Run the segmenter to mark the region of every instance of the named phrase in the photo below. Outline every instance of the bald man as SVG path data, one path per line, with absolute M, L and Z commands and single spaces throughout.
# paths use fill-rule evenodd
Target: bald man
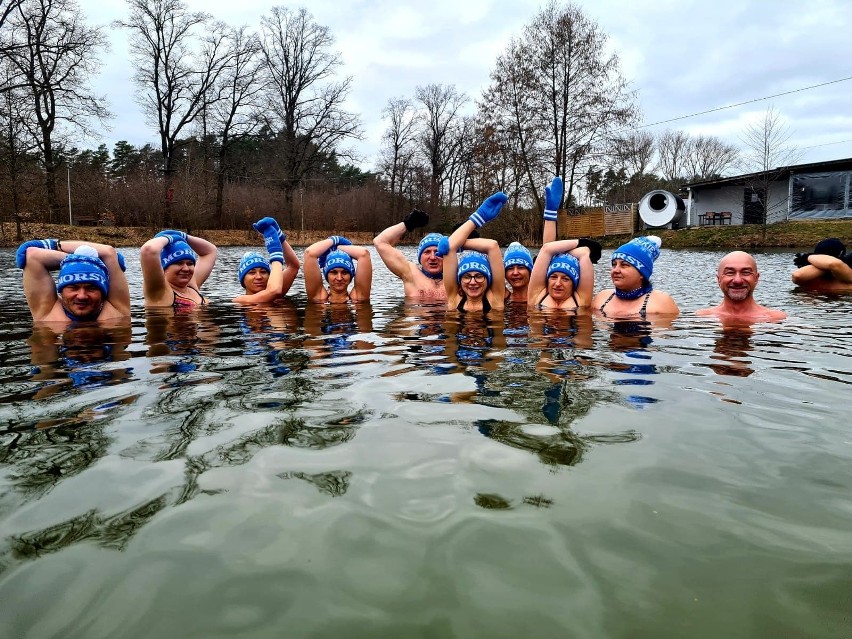
M 719 264 L 716 277 L 724 298 L 718 306 L 697 310 L 696 314 L 702 316 L 714 316 L 724 320 L 736 320 L 745 322 L 778 321 L 786 318 L 786 313 L 757 304 L 753 298 L 753 293 L 759 278 L 759 273 L 755 259 L 748 253 L 741 251 L 734 251 L 723 257 Z

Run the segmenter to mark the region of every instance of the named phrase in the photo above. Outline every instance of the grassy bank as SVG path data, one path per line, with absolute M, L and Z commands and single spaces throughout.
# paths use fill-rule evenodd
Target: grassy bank
M 820 240 L 827 237 L 838 237 L 848 246 L 852 246 L 852 220 L 830 221 L 784 222 L 768 226 L 765 230 L 760 226 L 732 226 L 696 227 L 674 231 L 655 231 L 663 238 L 665 248 L 721 250 L 768 248 L 811 248 Z M 86 240 L 110 244 L 119 247 L 138 247 L 153 235 L 151 229 L 144 227 L 92 227 L 28 223 L 23 226 L 23 239 L 52 237 L 62 239 Z M 218 246 L 263 246 L 262 238 L 252 229 L 242 230 L 204 230 L 196 232 Z M 329 231 L 288 232 L 288 238 L 293 246 L 306 246 L 330 235 Z M 14 247 L 18 245 L 13 224 L 5 223 L 0 228 L 0 247 Z M 373 234 L 365 232 L 349 232 L 346 236 L 357 244 L 370 244 Z M 614 248 L 631 237 L 622 235 L 598 238 L 606 247 Z

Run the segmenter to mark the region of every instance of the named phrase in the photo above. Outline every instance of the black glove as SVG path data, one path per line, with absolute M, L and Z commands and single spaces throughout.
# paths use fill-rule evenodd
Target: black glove
M 796 253 L 793 262 L 797 268 L 801 268 L 809 265 L 808 257 L 813 253 Z
M 408 232 L 410 232 L 415 229 L 426 226 L 429 221 L 429 214 L 415 208 L 404 218 L 403 222 Z
M 588 247 L 590 252 L 590 260 L 593 264 L 597 264 L 602 254 L 602 247 L 598 242 L 587 238 L 580 238 L 578 241 L 578 247 Z

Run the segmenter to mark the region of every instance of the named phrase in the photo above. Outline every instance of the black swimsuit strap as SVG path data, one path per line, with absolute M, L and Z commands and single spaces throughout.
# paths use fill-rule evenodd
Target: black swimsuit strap
M 639 314 L 642 319 L 645 319 L 647 313 L 646 308 L 652 291 L 649 291 L 645 294 L 643 303 L 641 308 Z M 601 306 L 599 310 L 604 317 L 607 317 L 604 308 L 615 295 L 614 291 L 605 301 Z
M 607 316 L 604 310 L 605 307 L 611 300 L 615 295 L 615 291 L 613 291 L 613 292 L 604 302 L 601 306 L 599 310 L 604 317 L 608 317 Z

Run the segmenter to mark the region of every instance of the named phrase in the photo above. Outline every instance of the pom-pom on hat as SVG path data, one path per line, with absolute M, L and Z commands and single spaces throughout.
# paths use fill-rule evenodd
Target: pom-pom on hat
M 332 269 L 339 268 L 344 268 L 353 278 L 355 274 L 355 264 L 351 257 L 345 252 L 339 250 L 335 250 L 328 253 L 323 270 L 323 275 L 327 281 L 329 273 Z
M 184 260 L 190 260 L 194 265 L 197 260 L 197 256 L 189 244 L 182 240 L 176 240 L 163 248 L 160 255 L 161 265 L 164 270 L 173 263 Z
M 567 275 L 572 281 L 575 289 L 579 286 L 580 270 L 579 261 L 573 256 L 567 253 L 562 253 L 556 255 L 552 258 L 546 274 L 548 279 L 554 273 L 558 272 Z
M 423 252 L 428 248 L 432 246 L 437 247 L 443 236 L 439 233 L 430 233 L 422 238 L 418 246 L 417 257 L 417 262 L 419 263 Z
M 632 239 L 627 243 L 617 248 L 612 255 L 613 262 L 617 259 L 621 259 L 637 269 L 645 280 L 650 280 L 653 270 L 654 262 L 658 258 L 660 253 L 661 239 L 656 236 L 646 236 Z
M 828 255 L 833 257 L 840 258 L 845 254 L 846 247 L 840 239 L 836 238 L 828 238 L 822 240 L 815 245 L 814 252 L 816 254 Z
M 73 284 L 92 284 L 100 290 L 104 298 L 108 297 L 109 285 L 109 276 L 107 267 L 97 255 L 97 251 L 93 247 L 82 245 L 76 249 L 74 253 L 64 258 L 61 262 L 56 287 L 58 294 L 66 286 Z
M 507 271 L 511 266 L 523 266 L 532 272 L 533 266 L 532 256 L 529 250 L 521 244 L 517 242 L 512 242 L 507 248 L 504 258 L 504 267 Z
M 489 287 L 492 282 L 492 274 L 488 260 L 486 255 L 475 251 L 469 251 L 460 256 L 458 264 L 457 277 L 457 282 L 461 283 L 461 278 L 465 273 L 476 272 L 483 274 L 486 277 Z
M 239 263 L 238 272 L 239 283 L 242 285 L 244 279 L 248 272 L 255 268 L 261 268 L 265 270 L 269 273 L 271 272 L 270 262 L 266 258 L 256 251 L 251 251 L 244 253 Z

